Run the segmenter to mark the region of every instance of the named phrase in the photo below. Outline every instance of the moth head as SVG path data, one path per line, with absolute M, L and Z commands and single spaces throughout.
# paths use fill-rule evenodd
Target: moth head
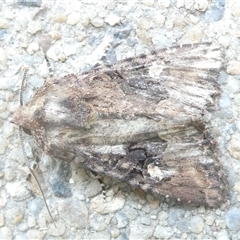
M 36 112 L 32 109 L 26 106 L 24 106 L 16 110 L 12 115 L 10 119 L 10 122 L 15 124 L 20 127 L 22 127 L 23 131 L 28 134 L 31 135 L 32 130 L 34 130 L 34 126 L 35 126 L 34 122 L 35 122 L 33 117 L 31 116 L 35 115 L 32 113 Z

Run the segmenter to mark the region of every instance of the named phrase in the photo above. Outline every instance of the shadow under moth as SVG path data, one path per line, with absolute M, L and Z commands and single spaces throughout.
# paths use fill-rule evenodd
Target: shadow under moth
M 218 147 L 212 136 L 210 129 L 208 129 L 205 114 L 216 110 L 216 104 L 220 91 L 218 76 L 222 66 L 222 54 L 219 48 L 209 43 L 201 43 L 173 47 L 126 59 L 110 65 L 98 66 L 87 72 L 67 75 L 59 79 L 51 78 L 47 79 L 44 85 L 37 90 L 31 101 L 17 110 L 12 117 L 12 122 L 31 132 L 39 148 L 53 158 L 69 162 L 75 160 L 83 167 L 91 171 L 127 182 L 134 187 L 138 187 L 149 193 L 185 204 L 218 207 L 227 199 L 227 185 L 226 176 L 219 161 Z

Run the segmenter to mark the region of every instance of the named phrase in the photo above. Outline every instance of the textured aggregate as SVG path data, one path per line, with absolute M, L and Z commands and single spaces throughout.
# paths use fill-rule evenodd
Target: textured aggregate
M 90 239 L 160 239 L 239 239 L 240 190 L 239 133 L 240 129 L 239 114 L 240 97 L 239 92 L 239 38 L 240 2 L 235 0 L 223 1 L 190 0 L 186 1 L 155 0 L 155 1 L 73 1 L 69 2 L 57 1 L 0 1 L 0 8 L 0 123 L 1 127 L 0 148 L 0 239 L 49 239 L 56 238 L 71 239 L 75 238 Z M 121 182 L 114 182 L 106 177 L 104 181 L 107 186 L 107 198 L 112 199 L 104 206 L 101 200 L 101 189 L 89 175 L 75 163 L 71 164 L 71 175 L 58 175 L 56 163 L 45 155 L 41 155 L 38 172 L 42 175 L 41 182 L 49 205 L 56 222 L 56 230 L 52 223 L 40 196 L 34 187 L 28 185 L 23 167 L 25 163 L 19 143 L 17 127 L 9 123 L 9 117 L 19 106 L 18 96 L 23 67 L 29 67 L 28 81 L 24 95 L 24 101 L 28 102 L 36 91 L 43 83 L 48 74 L 43 52 L 49 57 L 53 70 L 54 76 L 61 77 L 69 73 L 89 70 L 98 63 L 110 63 L 172 45 L 198 42 L 211 42 L 219 44 L 226 53 L 224 60 L 226 71 L 220 74 L 219 82 L 223 92 L 219 104 L 219 112 L 208 117 L 219 144 L 221 153 L 220 161 L 228 175 L 230 197 L 228 202 L 216 210 L 202 207 L 171 206 L 138 189 L 133 189 Z M 67 198 L 59 198 L 54 195 L 50 184 L 59 178 L 67 187 L 71 187 L 72 196 Z M 25 142 L 29 142 L 26 148 L 28 157 L 35 159 L 36 152 L 31 137 L 26 136 Z

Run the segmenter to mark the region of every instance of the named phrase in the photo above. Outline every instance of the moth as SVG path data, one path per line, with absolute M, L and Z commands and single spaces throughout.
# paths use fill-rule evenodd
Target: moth
M 219 71 L 223 68 L 223 56 L 220 48 L 210 43 L 200 43 L 172 47 L 116 62 L 110 65 L 97 66 L 87 72 L 75 74 L 70 74 L 60 78 L 50 78 L 45 81 L 44 85 L 37 90 L 31 101 L 17 110 L 12 117 L 12 122 L 31 133 L 35 140 L 38 147 L 52 158 L 68 162 L 75 161 L 88 170 L 127 182 L 133 187 L 137 187 L 160 198 L 164 197 L 170 201 L 197 206 L 202 205 L 216 208 L 226 201 L 228 193 L 226 176 L 218 158 L 219 151 L 206 119 L 206 114 L 215 111 L 220 89 L 218 82 Z

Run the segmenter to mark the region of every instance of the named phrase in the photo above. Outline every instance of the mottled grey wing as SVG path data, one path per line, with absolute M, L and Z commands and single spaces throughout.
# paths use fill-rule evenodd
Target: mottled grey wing
M 217 152 L 212 144 L 210 139 L 206 139 L 203 133 L 198 131 L 191 126 L 183 133 L 169 136 L 169 141 L 165 141 L 159 137 L 150 141 L 141 142 L 133 144 L 112 145 L 94 145 L 88 146 L 84 145 L 76 146 L 77 152 L 76 161 L 81 164 L 84 168 L 124 181 L 135 187 L 141 188 L 145 191 L 153 194 L 158 197 L 163 197 L 180 203 L 194 205 L 201 205 L 213 207 L 218 207 L 226 200 L 227 190 L 226 177 L 221 167 L 215 154 Z
M 116 63 L 107 67 L 101 67 L 95 70 L 96 76 L 100 72 L 105 74 L 118 83 L 125 96 L 135 96 L 142 97 L 150 108 L 153 102 L 159 106 L 154 108 L 155 115 L 160 115 L 166 118 L 176 117 L 175 113 L 178 112 L 181 117 L 190 116 L 202 117 L 202 109 L 206 106 L 210 106 L 214 102 L 212 96 L 219 94 L 218 78 L 219 72 L 222 66 L 222 53 L 219 47 L 215 46 L 210 43 L 204 43 L 202 44 L 192 44 L 174 47 L 167 49 L 152 52 L 151 54 L 145 55 L 143 54 L 138 57 L 130 58 Z M 149 111 L 149 115 L 153 114 Z

